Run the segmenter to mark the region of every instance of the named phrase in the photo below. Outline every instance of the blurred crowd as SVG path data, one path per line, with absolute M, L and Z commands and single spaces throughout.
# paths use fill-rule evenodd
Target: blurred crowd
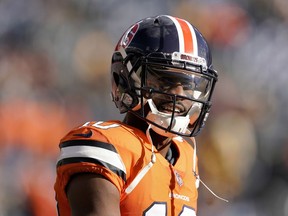
M 133 22 L 148 16 L 160 14 L 169 14 L 184 18 L 190 21 L 202 32 L 211 45 L 214 64 L 219 73 L 219 80 L 216 87 L 211 115 L 205 128 L 198 138 L 198 149 L 201 178 L 217 195 L 229 199 L 229 204 L 218 199 L 201 185 L 199 192 L 199 216 L 288 216 L 288 75 L 286 68 L 288 57 L 288 0 L 245 0 L 241 1 L 225 0 L 214 1 L 204 0 L 158 0 L 133 1 L 129 0 L 72 0 L 68 1 L 44 0 L 0 0 L 0 194 L 0 216 L 56 216 L 53 185 L 55 180 L 55 166 L 60 138 L 72 128 L 90 120 L 122 119 L 110 98 L 110 81 L 109 72 L 111 55 L 118 38 Z

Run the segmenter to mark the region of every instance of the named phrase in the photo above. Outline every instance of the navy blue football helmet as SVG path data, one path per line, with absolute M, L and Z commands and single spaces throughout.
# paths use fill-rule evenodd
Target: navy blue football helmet
M 122 36 L 117 44 L 112 57 L 111 71 L 112 89 L 112 97 L 114 102 L 121 113 L 131 112 L 147 122 L 155 132 L 167 137 L 178 135 L 190 137 L 197 135 L 203 127 L 209 113 L 211 105 L 211 98 L 218 75 L 212 66 L 212 60 L 210 50 L 206 41 L 202 35 L 195 27 L 185 20 L 167 15 L 161 15 L 154 17 L 149 17 L 139 21 L 130 27 Z M 171 89 L 179 88 L 180 85 L 181 89 L 180 93 Z

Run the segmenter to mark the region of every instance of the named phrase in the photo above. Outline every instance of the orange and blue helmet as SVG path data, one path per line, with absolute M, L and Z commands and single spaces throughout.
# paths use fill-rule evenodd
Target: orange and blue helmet
M 166 15 L 153 16 L 141 20 L 132 25 L 122 36 L 116 46 L 112 58 L 111 69 L 112 91 L 112 97 L 120 113 L 131 112 L 144 120 L 151 125 L 154 131 L 164 136 L 178 135 L 185 136 L 196 136 L 203 127 L 209 113 L 211 105 L 211 98 L 218 75 L 215 69 L 213 69 L 211 53 L 207 42 L 199 30 L 187 21 L 179 18 Z M 168 89 L 180 85 L 183 91 L 179 94 Z

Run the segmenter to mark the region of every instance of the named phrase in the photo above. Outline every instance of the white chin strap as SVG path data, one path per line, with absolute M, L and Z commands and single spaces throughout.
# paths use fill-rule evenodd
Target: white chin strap
M 198 117 L 200 113 L 201 109 L 201 104 L 196 102 L 195 102 L 190 109 L 186 116 L 174 116 L 174 117 L 170 131 L 173 131 L 184 134 L 187 133 L 187 128 L 189 123 L 193 124 Z M 160 126 L 167 128 L 170 126 L 171 122 L 171 114 L 169 114 L 162 112 L 158 111 L 158 110 L 152 99 L 147 99 L 151 111 L 148 114 L 146 118 L 151 121 L 154 122 Z M 174 137 L 175 135 L 153 125 L 150 127 L 157 133 L 163 136 L 170 137 Z M 190 121 L 192 120 L 193 122 Z

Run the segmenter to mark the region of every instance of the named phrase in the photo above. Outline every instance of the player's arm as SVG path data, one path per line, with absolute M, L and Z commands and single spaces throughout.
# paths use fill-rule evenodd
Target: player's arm
M 120 216 L 120 197 L 118 189 L 109 181 L 100 175 L 96 174 L 78 174 L 71 179 L 68 185 L 67 190 L 67 195 L 72 212 L 72 216 L 104 216 L 102 215 Z

